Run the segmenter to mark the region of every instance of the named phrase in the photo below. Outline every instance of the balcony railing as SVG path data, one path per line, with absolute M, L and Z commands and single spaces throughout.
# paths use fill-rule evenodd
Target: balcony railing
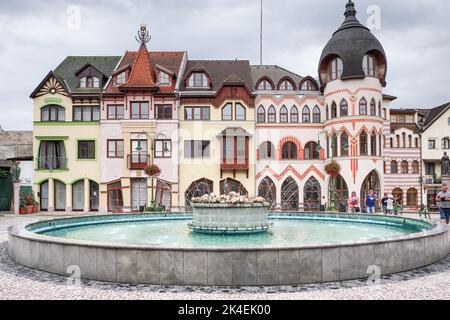
M 37 169 L 42 170 L 64 170 L 68 169 L 68 158 L 60 157 L 41 157 L 37 158 Z
M 134 154 L 128 155 L 127 159 L 128 167 L 129 170 L 144 170 L 150 163 L 150 155 L 142 153 L 136 153 Z

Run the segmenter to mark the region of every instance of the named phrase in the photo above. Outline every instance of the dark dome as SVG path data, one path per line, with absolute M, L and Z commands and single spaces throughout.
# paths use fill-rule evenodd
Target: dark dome
M 337 56 L 343 61 L 343 69 L 341 79 L 360 79 L 365 77 L 365 73 L 363 69 L 363 60 L 366 54 L 373 54 L 376 58 L 380 68 L 379 77 L 382 84 L 385 85 L 386 73 L 387 66 L 385 53 L 381 44 L 375 36 L 371 33 L 369 29 L 364 26 L 357 20 L 355 6 L 353 2 L 349 0 L 346 6 L 345 16 L 345 20 L 341 27 L 335 32 L 330 40 L 325 47 L 322 53 L 319 66 L 319 78 L 322 85 L 326 85 L 323 76 L 327 69 L 328 62 L 333 58 Z

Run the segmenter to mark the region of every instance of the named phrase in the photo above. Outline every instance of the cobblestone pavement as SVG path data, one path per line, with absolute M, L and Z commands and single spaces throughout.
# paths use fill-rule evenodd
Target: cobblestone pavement
M 13 224 L 34 222 L 40 217 L 15 217 L 7 215 L 0 215 L 0 299 L 41 299 L 45 300 L 60 299 L 76 300 L 81 299 L 143 299 L 166 300 L 180 299 L 184 300 L 197 299 L 203 300 L 226 299 L 252 299 L 259 300 L 270 299 L 274 300 L 323 299 L 353 300 L 370 299 L 416 299 L 423 300 L 450 299 L 450 256 L 440 262 L 425 268 L 409 272 L 383 277 L 379 285 L 368 285 L 367 280 L 353 281 L 315 285 L 307 285 L 292 287 L 219 288 L 178 287 L 110 284 L 92 281 L 84 281 L 78 286 L 70 285 L 67 278 L 38 271 L 23 267 L 12 261 L 7 254 L 7 227 Z

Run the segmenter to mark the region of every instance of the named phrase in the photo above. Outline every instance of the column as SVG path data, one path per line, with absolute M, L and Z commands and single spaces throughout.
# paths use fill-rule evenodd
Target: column
M 84 212 L 90 212 L 90 184 L 88 179 L 84 179 Z
M 66 187 L 66 212 L 71 212 L 73 209 L 72 205 L 73 203 L 73 188 L 72 184 L 67 184 Z
M 55 192 L 54 179 L 50 178 L 48 182 L 48 212 L 54 212 L 55 210 Z
M 14 214 L 18 215 L 19 214 L 20 202 L 20 181 L 13 181 L 13 188 L 14 194 L 13 192 L 14 206 Z

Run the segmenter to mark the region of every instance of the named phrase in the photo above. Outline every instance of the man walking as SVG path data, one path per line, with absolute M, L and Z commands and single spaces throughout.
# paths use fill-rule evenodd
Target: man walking
M 389 201 L 388 193 L 385 193 L 383 198 L 382 199 L 382 205 L 385 216 L 386 215 L 388 214 L 387 207 L 388 199 Z
M 368 195 L 366 197 L 366 206 L 367 214 L 375 214 L 376 204 L 376 200 L 377 200 L 373 190 L 370 190 Z
M 442 191 L 438 193 L 437 198 L 438 199 L 436 199 L 439 204 L 441 219 L 443 222 L 444 220 L 447 225 L 449 225 L 450 215 L 450 193 L 448 190 L 448 186 L 445 182 L 442 186 Z

